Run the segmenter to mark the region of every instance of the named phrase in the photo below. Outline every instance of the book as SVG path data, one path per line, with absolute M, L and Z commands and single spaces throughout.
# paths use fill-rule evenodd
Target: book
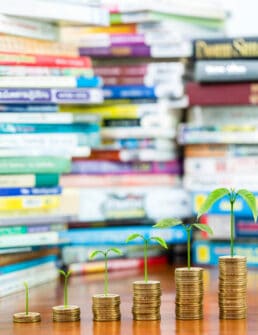
M 95 262 L 80 263 L 76 263 L 68 265 L 68 270 L 72 272 L 72 275 L 85 274 L 101 272 L 105 272 L 105 266 L 104 261 L 93 261 Z M 144 259 L 138 258 L 130 258 L 128 259 L 110 259 L 108 263 L 108 271 L 119 271 L 138 268 L 144 268 Z M 156 257 L 148 257 L 148 265 L 151 266 L 159 265 L 167 263 L 167 256 L 158 256 Z
M 27 234 L 36 233 L 40 233 L 52 231 L 59 232 L 57 231 L 67 230 L 68 225 L 63 223 L 60 223 L 56 224 L 48 224 L 25 226 L 27 225 L 11 226 L 1 226 L 0 229 L 0 236 L 8 235 Z
M 191 199 L 189 194 L 179 187 L 172 188 L 169 184 L 165 186 L 133 186 L 101 188 L 98 187 L 75 189 L 70 198 L 68 193 L 64 192 L 62 196 L 62 202 L 67 196 L 67 201 L 69 200 L 70 207 L 77 205 L 78 221 L 101 221 L 118 219 L 141 218 L 160 219 L 166 217 L 186 217 L 192 214 L 192 210 L 190 204 Z M 62 213 L 66 213 L 69 209 L 64 208 Z
M 193 242 L 193 260 L 196 265 L 212 265 L 210 266 L 218 265 L 218 261 L 220 256 L 229 255 L 230 253 L 230 242 L 222 242 L 198 241 Z M 247 260 L 247 265 L 253 267 L 257 267 L 258 263 L 257 253 L 258 253 L 257 247 L 257 243 L 245 242 L 235 242 L 235 253 L 242 256 L 246 256 Z
M 195 62 L 194 79 L 199 82 L 239 82 L 246 81 L 246 82 L 258 80 L 258 74 L 257 67 L 258 63 L 257 60 L 211 60 L 206 61 L 199 61 Z
M 123 162 L 101 161 L 94 161 L 86 160 L 84 161 L 73 161 L 71 168 L 71 173 L 78 174 L 76 173 L 83 174 L 97 175 L 110 174 L 114 174 L 121 175 L 130 174 L 134 175 L 141 174 L 141 175 L 146 174 L 179 174 L 181 170 L 180 165 L 178 160 L 173 160 L 169 162 Z
M 183 123 L 179 125 L 178 134 L 178 142 L 181 144 L 202 144 L 206 143 L 231 144 L 256 144 L 258 141 L 258 127 L 255 125 L 235 125 L 222 127 L 210 126 L 198 126 L 190 124 L 183 124 Z
M 103 98 L 102 91 L 96 88 L 92 88 L 62 89 L 36 89 L 30 88 L 26 89 L 20 88 L 9 88 L 3 89 L 3 87 L 0 91 L 0 103 L 5 104 L 10 104 L 14 103 L 17 104 L 40 103 L 45 104 L 54 103 L 67 104 L 65 103 L 74 104 L 102 103 Z
M 95 7 L 79 4 L 55 2 L 52 1 L 50 2 L 42 0 L 25 0 L 22 4 L 16 0 L 10 0 L 10 2 L 1 4 L 0 8 L 0 12 L 6 14 L 15 16 L 28 18 L 32 18 L 36 20 L 44 20 L 52 22 L 56 22 L 65 21 L 73 24 L 92 25 L 108 25 L 109 19 L 108 13 L 104 8 Z
M 6 235 L 0 236 L 0 248 L 20 247 L 27 246 L 49 245 L 54 245 L 58 243 L 59 241 L 59 233 L 54 231 L 49 231 L 47 232 L 42 232 L 30 234 L 16 234 Z M 39 261 L 37 258 L 35 262 Z M 1 269 L 0 272 L 1 274 Z
M 62 189 L 59 185 L 55 187 L 49 187 L 51 188 L 43 187 L 39 187 L 41 188 L 35 187 L 26 187 L 14 188 L 16 187 L 2 188 L 0 190 L 0 198 L 2 197 L 21 196 L 45 195 L 60 195 L 62 191 Z
M 62 68 L 84 68 L 88 69 L 92 67 L 92 63 L 90 57 L 63 56 L 57 55 L 53 56 L 46 54 L 40 54 L 39 52 L 36 54 L 22 53 L 8 52 L 4 51 L 0 51 L 0 65 L 17 66 L 35 66 L 55 68 L 55 67 Z
M 60 233 L 60 236 L 69 239 L 71 244 L 87 245 L 90 246 L 102 244 L 111 245 L 115 245 L 123 243 L 126 239 L 131 233 L 139 233 L 143 234 L 146 238 L 153 236 L 160 236 L 166 238 L 167 243 L 186 243 L 186 233 L 183 227 L 176 227 L 172 229 L 167 229 L 157 230 L 147 226 L 145 227 L 133 226 L 131 227 L 116 227 L 94 228 L 78 229 Z M 135 240 L 131 243 L 137 245 L 143 242 L 140 240 Z
M 17 211 L 25 211 L 25 215 L 27 210 L 32 211 L 41 211 L 45 212 L 50 211 L 56 209 L 60 206 L 60 195 L 44 195 L 38 196 L 35 195 L 31 196 L 12 196 L 0 197 L 0 217 L 4 217 L 9 215 L 13 215 Z
M 53 24 L 47 22 L 32 20 L 25 19 L 4 15 L 0 14 L 0 32 L 12 35 L 21 36 L 25 37 L 45 40 L 52 41 L 56 41 L 58 38 L 58 28 Z
M 256 59 L 258 55 L 258 41 L 257 37 L 239 37 L 235 38 L 231 38 L 211 39 L 199 39 L 195 41 L 194 46 L 194 58 L 197 59 Z
M 16 76 L 14 81 L 14 76 L 0 76 L 0 88 L 32 88 L 30 87 L 37 88 L 77 88 L 94 87 L 94 88 L 102 86 L 102 79 L 99 77 L 95 77 L 89 78 L 81 76 L 77 78 L 73 76 L 56 76 Z
M 59 108 L 59 106 L 54 104 L 28 104 L 11 104 L 13 105 L 0 104 L 0 115 L 2 112 L 7 113 L 31 113 L 32 116 L 32 113 L 53 113 L 58 112 Z
M 209 214 L 225 214 L 229 215 L 230 213 L 230 204 L 229 200 L 227 196 L 224 196 L 224 197 L 220 199 L 213 205 L 209 211 Z M 238 197 L 235 203 L 234 211 L 236 217 L 241 216 L 239 217 L 250 216 L 251 212 L 249 208 L 242 198 Z M 208 194 L 208 192 L 193 192 L 192 195 L 192 199 L 193 209 L 194 213 L 197 213 L 200 208 Z M 257 193 L 258 192 L 254 192 L 255 197 L 258 198 Z
M 4 174 L 0 175 L 0 189 L 4 188 L 13 187 L 53 187 L 58 185 L 59 183 L 59 174 L 55 173 L 39 174 L 41 173 L 37 174 Z
M 186 91 L 189 97 L 189 102 L 190 106 L 198 105 L 202 106 L 229 105 L 258 105 L 257 90 L 257 84 L 253 82 L 251 83 L 235 83 L 217 84 L 203 85 L 193 82 L 189 82 L 186 86 Z
M 170 185 L 171 187 L 175 187 L 180 186 L 180 180 L 178 176 L 174 175 L 167 174 L 153 175 L 155 174 L 135 175 L 130 174 L 124 175 L 88 175 L 82 175 L 78 174 L 76 175 L 70 174 L 61 176 L 60 183 L 61 187 L 101 187 L 124 186 L 142 186 L 157 185 L 162 186 Z
M 121 139 L 131 138 L 135 139 L 152 138 L 157 138 L 174 139 L 176 136 L 176 130 L 174 129 L 162 127 L 131 127 L 133 128 L 127 127 L 103 127 L 101 130 L 101 134 L 102 138 L 107 139 Z
M 62 157 L 56 157 L 47 156 L 43 157 L 0 157 L 0 174 L 18 174 L 39 173 L 60 173 L 69 172 L 71 165 L 70 159 Z

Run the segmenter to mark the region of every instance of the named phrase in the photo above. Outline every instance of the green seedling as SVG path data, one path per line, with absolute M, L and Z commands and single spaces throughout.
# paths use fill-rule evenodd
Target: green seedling
M 252 213 L 255 222 L 257 219 L 257 212 L 256 201 L 255 197 L 252 192 L 247 190 L 243 189 L 236 191 L 233 189 L 222 188 L 218 188 L 211 192 L 208 196 L 205 201 L 202 205 L 198 212 L 198 218 L 209 210 L 216 201 L 225 196 L 228 196 L 230 204 L 230 256 L 233 257 L 234 255 L 234 235 L 235 237 L 234 229 L 235 221 L 234 206 L 238 197 L 242 198 L 246 203 L 250 209 Z
M 67 308 L 68 306 L 68 279 L 71 274 L 71 271 L 66 272 L 62 270 L 59 270 L 59 272 L 64 278 L 64 307 Z
M 155 241 L 161 245 L 163 247 L 167 249 L 167 245 L 165 241 L 165 240 L 160 237 L 154 237 L 146 238 L 142 235 L 137 233 L 134 233 L 127 237 L 126 242 L 127 243 L 134 240 L 138 238 L 141 238 L 144 242 L 144 280 L 147 284 L 148 280 L 148 246 L 151 241 Z
M 26 316 L 29 315 L 29 292 L 28 283 L 26 282 L 24 282 L 25 292 L 25 312 Z
M 191 267 L 191 235 L 193 228 L 196 228 L 209 234 L 212 235 L 213 233 L 212 229 L 207 225 L 206 224 L 194 223 L 185 224 L 180 220 L 176 218 L 173 218 L 169 219 L 163 219 L 153 226 L 155 228 L 169 228 L 181 225 L 185 228 L 187 235 L 187 266 L 189 271 Z
M 122 255 L 122 253 L 119 249 L 115 248 L 108 248 L 110 249 L 102 250 L 96 250 L 91 253 L 89 257 L 91 260 L 95 258 L 97 256 L 95 255 L 102 254 L 104 257 L 105 266 L 104 279 L 104 295 L 107 296 L 108 294 L 108 289 L 109 285 L 108 278 L 108 254 L 111 252 L 113 252 L 119 255 Z

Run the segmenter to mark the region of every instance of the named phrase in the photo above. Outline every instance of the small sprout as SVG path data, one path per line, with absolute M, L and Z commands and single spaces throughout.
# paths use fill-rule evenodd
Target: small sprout
M 143 235 L 136 233 L 129 235 L 126 240 L 126 244 L 127 243 L 134 240 L 138 238 L 141 238 L 144 242 L 144 279 L 147 284 L 148 280 L 148 266 L 147 268 L 148 262 L 148 246 L 151 240 L 154 241 L 155 241 L 163 247 L 167 249 L 167 245 L 165 241 L 165 240 L 160 237 L 155 237 L 145 238 Z
M 29 313 L 29 294 L 28 283 L 26 282 L 24 282 L 25 292 L 25 312 L 27 316 Z
M 113 252 L 119 255 L 122 255 L 122 252 L 117 248 L 108 248 L 110 249 L 102 250 L 96 250 L 91 253 L 89 257 L 91 260 L 95 258 L 98 254 L 102 254 L 104 256 L 105 266 L 105 270 L 104 289 L 104 293 L 106 297 L 108 294 L 108 285 L 109 287 L 108 278 L 108 254 L 111 252 Z
M 67 308 L 68 306 L 68 279 L 71 274 L 71 271 L 66 272 L 62 270 L 59 270 L 59 272 L 64 278 L 64 307 Z
M 198 212 L 198 218 L 209 210 L 216 201 L 225 196 L 229 196 L 230 208 L 230 254 L 232 258 L 234 255 L 234 235 L 235 237 L 234 228 L 235 220 L 234 209 L 234 205 L 238 197 L 240 197 L 246 202 L 252 213 L 255 223 L 257 219 L 257 213 L 256 200 L 254 194 L 247 190 L 243 189 L 236 191 L 233 189 L 220 188 L 216 189 L 210 193 L 202 205 Z
M 191 267 L 191 232 L 193 228 L 194 227 L 211 235 L 214 234 L 212 230 L 209 226 L 205 224 L 195 223 L 189 224 L 185 224 L 180 220 L 176 218 L 172 218 L 168 219 L 163 219 L 153 226 L 155 228 L 169 228 L 181 225 L 184 227 L 187 233 L 187 265 L 189 270 Z

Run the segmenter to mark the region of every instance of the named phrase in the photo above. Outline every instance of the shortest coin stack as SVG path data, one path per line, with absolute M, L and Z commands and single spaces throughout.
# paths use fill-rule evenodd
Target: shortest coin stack
M 161 316 L 160 317 L 161 294 L 161 289 L 159 281 L 147 281 L 149 282 L 141 281 L 137 281 L 133 283 L 133 304 L 132 311 L 134 320 L 160 320 Z
M 79 321 L 80 319 L 80 308 L 77 306 L 73 305 L 69 305 L 66 307 L 63 305 L 59 305 L 61 306 L 55 306 L 52 308 L 53 312 L 53 321 L 58 322 L 68 322 Z
M 20 312 L 22 313 L 15 313 L 13 316 L 13 322 L 20 323 L 30 323 L 39 322 L 41 321 L 41 317 L 40 313 L 36 312 L 30 312 L 27 314 L 24 312 Z
M 121 319 L 120 306 L 120 296 L 116 294 L 97 294 L 92 297 L 92 299 L 93 305 L 92 303 L 93 319 L 95 321 L 116 321 Z
M 246 318 L 247 306 L 247 274 L 246 257 L 240 256 L 236 256 L 232 257 L 228 256 L 223 256 L 219 258 L 219 315 L 220 319 L 242 319 Z
M 197 320 L 203 318 L 203 268 L 176 268 L 175 271 L 176 293 L 175 309 L 176 319 L 181 320 Z

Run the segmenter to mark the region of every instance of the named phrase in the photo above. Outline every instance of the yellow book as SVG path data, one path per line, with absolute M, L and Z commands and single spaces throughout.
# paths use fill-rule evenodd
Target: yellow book
M 58 208 L 60 205 L 60 195 L 43 195 L 41 196 L 18 196 L 4 197 L 0 197 L 0 215 L 2 211 L 31 210 L 29 211 L 39 210 L 48 210 Z
M 86 34 L 120 34 L 133 34 L 137 33 L 136 25 L 132 24 L 124 24 L 122 25 L 118 25 L 103 27 L 99 26 L 93 27 L 73 27 L 65 26 L 60 28 L 60 35 L 66 37 L 77 35 L 81 35 L 82 36 Z

